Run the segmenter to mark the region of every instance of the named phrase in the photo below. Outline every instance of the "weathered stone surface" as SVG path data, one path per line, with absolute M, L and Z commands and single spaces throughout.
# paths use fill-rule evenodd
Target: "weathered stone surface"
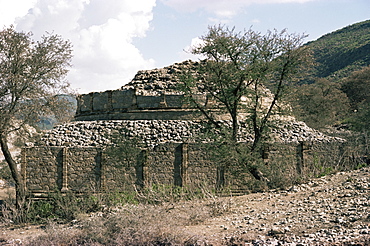
M 115 90 L 117 91 L 112 91 L 112 108 L 115 109 L 133 108 L 136 103 L 136 101 L 135 92 L 132 90 Z
M 189 71 L 196 72 L 197 62 L 186 61 L 172 65 L 164 68 L 138 72 L 132 81 L 118 90 L 87 94 L 78 96 L 78 105 L 75 118 L 77 120 L 95 120 L 128 119 L 143 120 L 162 119 L 166 120 L 179 119 L 188 119 L 201 118 L 202 115 L 196 113 L 195 109 L 189 110 L 183 110 L 183 94 L 178 88 L 181 76 L 185 71 Z M 198 95 L 204 101 L 205 94 L 200 90 L 194 93 Z M 153 113 L 139 111 L 131 112 L 136 109 L 147 110 L 153 110 Z M 156 110 L 158 109 L 172 109 L 170 110 Z
M 177 143 L 182 142 L 193 142 L 201 130 L 205 127 L 205 123 L 201 121 L 175 120 L 114 120 L 110 121 L 80 121 L 63 124 L 56 127 L 42 136 L 42 141 L 39 145 L 56 146 L 101 146 L 105 144 L 109 144 L 109 134 L 116 131 L 125 132 L 128 137 L 140 137 L 149 147 L 153 147 L 162 143 L 171 142 Z M 310 128 L 302 122 L 298 122 L 291 118 L 278 124 L 278 127 L 273 129 L 272 136 L 276 142 L 290 143 L 307 142 L 320 142 L 341 141 L 343 140 L 328 136 L 320 132 Z M 242 125 L 240 136 L 240 141 L 250 142 L 253 138 L 246 125 Z M 225 125 L 229 122 L 224 121 Z
M 206 139 L 199 139 L 209 126 L 197 109 L 190 107 L 184 99 L 184 94 L 177 88 L 184 72 L 197 73 L 198 62 L 185 61 L 168 67 L 146 71 L 139 71 L 131 82 L 119 90 L 81 95 L 78 100 L 78 108 L 76 114 L 76 121 L 59 125 L 50 131 L 44 133 L 35 148 L 25 149 L 23 170 L 25 173 L 26 185 L 31 191 L 41 190 L 45 192 L 71 189 L 75 191 L 95 190 L 107 187 L 111 189 L 132 189 L 134 185 L 155 184 L 177 185 L 190 184 L 196 186 L 206 183 L 214 188 L 220 171 L 212 164 L 206 151 L 199 143 L 212 144 Z M 271 146 L 265 147 L 264 160 L 279 163 L 283 158 L 285 163 L 289 163 L 300 172 L 304 164 L 309 162 L 309 145 L 324 144 L 343 140 L 325 135 L 292 118 L 273 115 L 276 125 L 271 131 Z M 138 156 L 135 164 L 123 167 L 121 163 L 114 163 L 103 157 L 104 148 L 111 145 L 111 136 L 116 133 L 124 135 L 128 138 L 137 138 L 144 149 L 143 157 Z M 198 102 L 206 104 L 217 116 L 220 124 L 231 125 L 231 121 L 220 110 L 216 103 L 209 100 L 203 88 L 198 86 L 194 91 L 194 97 Z M 238 135 L 239 141 L 247 144 L 253 141 L 253 134 L 250 127 L 241 121 L 241 126 Z M 233 180 L 232 176 L 226 173 L 224 179 L 229 179 L 231 188 L 240 189 L 243 184 L 243 180 Z M 271 99 L 267 90 L 261 100 L 267 102 Z M 325 154 L 315 151 L 316 160 Z M 279 142 L 279 147 L 272 145 Z
M 163 184 L 168 185 L 180 184 L 181 185 L 190 182 L 188 187 L 197 187 L 208 183 L 213 186 L 216 181 L 216 172 L 213 166 L 203 164 L 207 162 L 199 162 L 199 156 L 202 155 L 199 149 L 195 152 L 195 147 L 190 145 L 190 152 L 182 150 L 178 153 L 177 149 L 183 144 L 167 143 L 158 146 L 151 151 L 146 152 L 146 156 L 145 160 L 141 162 L 139 157 L 131 162 L 122 162 L 114 160 L 105 155 L 104 149 L 97 147 L 69 147 L 61 146 L 47 147 L 49 146 L 24 148 L 23 153 L 24 162 L 22 171 L 28 191 L 35 193 L 44 193 L 56 191 L 71 191 L 78 192 L 93 191 L 118 190 L 133 191 L 139 182 L 145 182 L 145 185 Z M 181 171 L 188 167 L 189 165 L 189 170 L 185 173 Z M 186 154 L 186 161 L 183 159 Z
M 109 110 L 111 106 L 109 102 L 109 96 L 110 92 L 105 92 L 101 93 L 93 93 L 92 95 L 93 99 L 92 108 L 94 111 L 107 111 Z
M 165 99 L 167 106 L 167 107 L 172 108 L 182 108 L 184 99 L 184 95 L 165 95 Z
M 92 94 L 84 94 L 79 96 L 79 100 L 77 101 L 78 103 L 78 107 L 81 112 L 84 112 L 91 111 L 92 107 Z

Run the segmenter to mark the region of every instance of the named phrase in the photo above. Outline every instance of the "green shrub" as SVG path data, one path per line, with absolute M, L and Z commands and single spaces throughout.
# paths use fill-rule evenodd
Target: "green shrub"
M 91 194 L 83 194 L 78 196 L 71 192 L 65 193 L 55 192 L 49 194 L 46 198 L 38 199 L 25 199 L 21 208 L 16 208 L 14 199 L 10 198 L 5 201 L 1 213 L 3 220 L 15 223 L 43 223 L 47 221 L 54 220 L 62 222 L 68 222 L 77 218 L 78 215 L 81 214 L 100 211 L 102 208 L 102 204 L 99 198 Z

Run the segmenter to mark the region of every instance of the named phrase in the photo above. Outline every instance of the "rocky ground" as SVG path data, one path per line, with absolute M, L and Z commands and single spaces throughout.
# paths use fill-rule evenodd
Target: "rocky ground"
M 213 219 L 199 226 L 188 228 L 191 230 L 204 232 L 204 236 L 210 235 L 215 239 L 228 239 L 228 241 L 243 242 L 247 245 L 345 245 L 357 242 L 357 245 L 370 245 L 370 168 L 364 168 L 360 170 L 328 176 L 313 180 L 307 184 L 291 187 L 288 191 L 271 192 L 238 197 L 234 197 L 230 203 L 230 214 L 224 217 Z
M 235 197 L 225 197 L 215 198 L 205 201 L 167 204 L 165 208 L 158 208 L 158 218 L 166 217 L 171 219 L 171 226 L 176 225 L 178 228 L 172 230 L 188 234 L 197 239 L 197 245 L 346 245 L 370 245 L 370 167 L 350 172 L 343 172 L 315 179 L 308 183 L 292 187 L 287 190 L 258 193 Z M 9 225 L 2 225 L 0 229 L 0 245 L 19 245 L 27 242 L 28 238 L 47 233 L 44 226 L 9 227 Z M 185 217 L 184 213 L 199 214 L 206 210 L 213 216 L 202 217 L 195 223 L 174 223 L 178 218 Z M 76 227 L 68 225 L 68 229 L 72 230 Z M 118 208 L 115 214 L 120 213 Z

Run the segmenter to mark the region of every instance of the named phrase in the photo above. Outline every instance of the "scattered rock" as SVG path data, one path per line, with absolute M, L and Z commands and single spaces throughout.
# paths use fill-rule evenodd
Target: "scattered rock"
M 370 181 L 370 166 L 359 170 L 348 172 L 343 172 L 313 180 L 307 184 L 297 185 L 284 191 L 277 191 L 234 198 L 236 204 L 241 203 L 246 209 L 241 214 L 240 209 L 234 209 L 234 223 L 224 225 L 228 227 L 228 233 L 239 237 L 241 245 L 353 245 L 370 245 L 370 208 L 369 204 L 370 190 L 367 185 Z M 237 221 L 240 221 L 243 227 L 239 228 Z M 219 223 L 226 222 L 221 217 Z M 363 187 L 358 189 L 355 187 Z

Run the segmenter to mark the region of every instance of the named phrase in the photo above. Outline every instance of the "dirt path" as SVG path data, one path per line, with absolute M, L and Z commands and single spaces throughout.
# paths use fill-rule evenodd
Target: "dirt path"
M 344 172 L 316 179 L 309 183 L 293 187 L 287 191 L 279 192 L 272 192 L 236 197 L 228 200 L 230 212 L 227 216 L 215 218 L 207 221 L 202 225 L 187 227 L 194 232 L 200 232 L 209 240 L 218 240 L 227 238 L 232 241 L 253 242 L 257 245 L 262 245 L 269 242 L 273 245 L 295 243 L 300 243 L 304 245 L 322 245 L 336 243 L 354 242 L 361 238 L 367 238 L 370 245 L 370 168 L 365 168 L 360 170 L 344 173 Z

